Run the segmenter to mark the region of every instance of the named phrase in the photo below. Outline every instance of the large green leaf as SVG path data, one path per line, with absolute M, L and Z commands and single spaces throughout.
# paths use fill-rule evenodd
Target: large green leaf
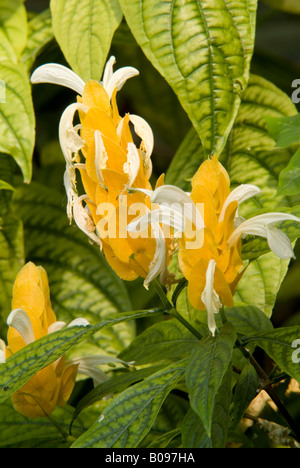
M 229 421 L 229 410 L 231 398 L 231 369 L 229 368 L 216 395 L 212 419 L 212 425 L 211 436 L 208 436 L 199 416 L 191 409 L 189 410 L 184 419 L 182 425 L 182 444 L 184 448 L 224 448 L 226 443 Z
M 165 399 L 171 390 L 182 377 L 185 371 L 186 360 L 174 364 L 161 370 L 147 378 L 142 382 L 135 385 L 127 389 L 116 397 L 108 407 L 106 407 L 98 421 L 71 446 L 74 448 L 135 448 L 148 433 Z
M 52 39 L 53 39 L 52 22 L 50 11 L 49 8 L 41 13 L 34 16 L 28 23 L 28 36 L 26 46 L 21 55 L 20 61 L 26 64 L 29 70 L 30 69 L 36 57 L 45 45 Z
M 31 90 L 25 66 L 21 64 L 16 64 L 10 61 L 3 61 L 1 64 L 0 78 L 3 82 L 5 87 L 5 102 L 0 101 L 0 151 L 12 155 L 22 170 L 25 182 L 30 182 L 32 170 L 31 163 L 35 139 L 35 122 L 34 111 L 31 96 Z
M 72 347 L 98 332 L 104 328 L 110 328 L 124 322 L 131 321 L 137 318 L 141 318 L 161 314 L 160 310 L 155 309 L 150 310 L 118 313 L 110 316 L 95 325 L 79 325 L 66 327 L 56 332 L 51 333 L 29 344 L 10 356 L 5 363 L 0 363 L 0 402 L 4 401 L 8 398 L 26 383 L 36 373 L 56 360 L 68 351 Z
M 251 401 L 255 398 L 256 394 L 259 384 L 259 378 L 253 366 L 248 362 L 247 362 L 240 375 L 236 384 L 235 388 L 232 408 L 232 412 L 233 424 L 238 424 L 240 420 L 243 416 Z
M 76 0 L 51 0 L 50 6 L 51 8 L 53 28 L 55 37 L 72 69 L 86 81 L 90 79 L 100 80 L 102 71 L 110 46 L 113 34 L 120 23 L 122 18 L 122 13 L 117 0 L 82 0 L 79 2 Z
M 210 336 L 201 340 L 189 361 L 186 373 L 186 382 L 189 393 L 190 402 L 192 408 L 199 417 L 209 437 L 211 436 L 212 422 L 212 418 L 216 395 L 229 366 L 231 359 L 236 336 L 234 328 L 229 322 L 226 322 L 216 337 Z
M 248 343 L 255 342 L 255 344 L 263 349 L 267 354 L 281 369 L 300 383 L 300 371 L 299 360 L 297 354 L 298 352 L 294 345 L 296 339 L 296 348 L 299 348 L 300 326 L 293 326 L 289 327 L 285 327 L 273 330 L 269 332 L 254 335 L 246 338 Z
M 78 418 L 72 429 L 72 433 L 73 437 L 68 438 L 70 421 L 72 416 L 73 410 L 69 405 L 62 408 L 57 408 L 52 414 L 53 420 L 44 417 L 36 418 L 33 420 L 25 417 L 16 411 L 10 401 L 0 404 L 0 447 L 5 448 L 42 448 L 48 445 L 52 448 L 56 448 L 57 444 L 62 443 L 63 447 L 69 447 L 74 436 L 78 436 L 83 432 L 87 422 L 84 418 Z M 63 444 L 63 434 L 65 434 L 65 440 Z M 52 424 L 54 419 L 57 425 Z
M 131 310 L 131 305 L 125 285 L 110 268 L 99 248 L 90 244 L 88 238 L 74 225 L 70 226 L 68 220 L 65 209 L 66 197 L 37 183 L 33 183 L 29 186 L 16 191 L 14 199 L 15 210 L 23 221 L 25 229 L 25 241 L 26 257 L 35 263 L 43 266 L 48 273 L 53 306 L 60 320 L 64 320 L 68 322 L 82 313 L 92 324 L 109 316 L 114 312 Z M 132 324 L 122 324 L 98 336 L 102 348 L 119 353 L 133 338 L 134 329 Z
M 6 38 L 13 48 L 17 56 L 19 56 L 24 48 L 26 43 L 27 35 L 27 15 L 23 0 L 0 0 L 0 34 Z M 0 49 L 2 49 L 1 45 Z
M 240 94 L 247 84 L 249 76 L 249 68 L 253 50 L 255 29 L 255 20 L 257 0 L 192 0 L 185 2 L 178 0 L 170 0 L 162 2 L 158 0 L 119 0 L 128 24 L 133 34 L 147 57 L 171 86 L 177 95 L 183 107 L 189 116 L 202 141 L 206 156 L 214 152 L 220 154 L 232 125 L 240 103 Z
M 288 13 L 296 14 L 300 14 L 300 5 L 298 1 L 299 0 L 261 0 L 265 3 L 271 7 Z
M 183 357 L 186 353 L 190 354 L 197 344 L 199 340 L 189 331 L 175 319 L 160 322 L 149 327 L 135 338 L 125 350 L 120 353 L 119 358 L 126 361 L 134 361 L 136 365 L 140 365 L 158 362 L 162 360 L 175 360 Z

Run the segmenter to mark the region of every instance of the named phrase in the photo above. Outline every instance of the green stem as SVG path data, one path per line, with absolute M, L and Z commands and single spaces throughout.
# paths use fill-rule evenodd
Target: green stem
M 160 297 L 162 303 L 167 311 L 168 311 L 173 307 L 169 300 L 168 299 L 161 285 L 157 279 L 153 279 L 153 284 L 159 297 Z
M 187 321 L 179 314 L 175 308 L 173 308 L 169 310 L 169 314 L 173 316 L 187 328 L 194 336 L 200 340 L 203 338 L 201 334 Z

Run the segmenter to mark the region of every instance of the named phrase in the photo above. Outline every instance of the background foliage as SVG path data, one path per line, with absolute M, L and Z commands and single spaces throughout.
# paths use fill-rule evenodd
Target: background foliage
M 30 74 L 39 65 L 50 62 L 68 65 L 85 80 L 99 80 L 109 53 L 115 55 L 118 67 L 129 65 L 140 69 L 140 76 L 128 82 L 118 97 L 120 113 L 130 112 L 146 118 L 155 133 L 153 182 L 164 171 L 167 181 L 189 191 L 191 177 L 204 159 L 215 150 L 229 173 L 233 186 L 243 183 L 255 183 L 263 189 L 261 197 L 243 204 L 241 214 L 247 217 L 265 211 L 285 210 L 299 215 L 300 178 L 299 173 L 299 105 L 292 102 L 293 82 L 300 77 L 300 65 L 297 45 L 300 41 L 300 11 L 296 0 L 259 0 L 256 16 L 256 1 L 235 0 L 226 10 L 224 0 L 178 1 L 144 0 L 142 10 L 136 0 L 58 0 L 0 1 L 0 77 L 5 83 L 5 102 L 0 103 L 0 336 L 6 336 L 6 319 L 11 309 L 12 284 L 21 266 L 30 260 L 45 267 L 49 277 L 52 303 L 59 320 L 69 320 L 83 315 L 91 322 L 91 327 L 58 332 L 19 352 L 0 367 L 0 446 L 5 447 L 261 447 L 296 446 L 299 441 L 300 408 L 299 391 L 300 376 L 299 365 L 293 364 L 291 343 L 300 336 L 299 246 L 295 245 L 296 260 L 289 262 L 276 257 L 262 240 L 248 238 L 242 255 L 252 261 L 237 290 L 234 308 L 226 310 L 227 321 L 215 340 L 209 336 L 204 315 L 192 309 L 187 300 L 186 288 L 175 294 L 177 309 L 203 338 L 199 341 L 191 332 L 165 312 L 152 284 L 147 292 L 139 279 L 129 284 L 121 281 L 109 267 L 100 253 L 75 226 L 70 226 L 65 212 L 66 198 L 63 185 L 64 160 L 59 146 L 57 132 L 60 116 L 67 105 L 74 101 L 74 92 L 52 85 L 30 85 Z M 27 420 L 12 408 L 9 397 L 36 372 L 66 352 L 71 355 L 78 350 L 84 354 L 111 353 L 127 361 L 136 361 L 133 369 L 105 367 L 109 380 L 94 388 L 90 379 L 79 380 L 68 405 L 55 411 L 52 419 Z M 250 401 L 274 386 L 280 399 L 277 409 L 265 403 L 258 412 L 251 413 Z M 299 226 L 287 222 L 282 228 L 294 243 L 299 236 Z M 255 365 L 245 350 L 245 345 L 254 354 Z M 281 402 L 294 422 L 282 411 Z

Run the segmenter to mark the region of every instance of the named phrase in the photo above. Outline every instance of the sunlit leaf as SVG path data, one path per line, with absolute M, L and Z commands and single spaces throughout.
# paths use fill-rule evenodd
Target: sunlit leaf
M 223 148 L 240 104 L 240 94 L 247 85 L 249 74 L 249 68 L 253 50 L 257 0 L 207 0 L 183 2 L 172 0 L 162 2 L 158 0 L 121 0 L 120 3 L 129 27 L 147 57 L 172 87 L 190 118 L 201 139 L 206 155 L 216 151 L 219 155 Z
M 72 69 L 86 81 L 90 79 L 100 80 L 103 67 L 105 63 L 113 34 L 120 23 L 122 18 L 122 13 L 117 0 L 82 0 L 79 2 L 76 0 L 51 0 L 50 4 L 52 16 L 53 28 L 55 37 Z
M 0 79 L 2 80 L 5 92 L 5 97 L 4 102 L 0 100 L 0 151 L 4 153 L 11 154 L 21 168 L 25 182 L 30 182 L 32 170 L 31 163 L 35 139 L 35 119 L 28 76 L 24 65 L 20 64 L 16 64 L 10 61 L 3 61 L 1 64 Z

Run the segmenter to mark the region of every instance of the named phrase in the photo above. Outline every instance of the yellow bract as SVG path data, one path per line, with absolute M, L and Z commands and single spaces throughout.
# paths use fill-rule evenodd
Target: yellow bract
M 56 406 L 64 406 L 69 398 L 73 389 L 77 373 L 78 365 L 66 365 L 64 356 L 40 371 L 35 375 L 21 388 L 16 393 L 12 395 L 12 401 L 16 410 L 25 416 L 33 418 L 48 415 L 54 410 Z M 21 309 L 26 312 L 31 324 L 35 340 L 47 335 L 50 326 L 56 322 L 56 317 L 51 307 L 50 296 L 47 273 L 41 266 L 37 266 L 30 262 L 21 269 L 14 283 L 12 306 L 13 309 Z M 23 335 L 10 325 L 8 332 L 7 339 L 7 347 L 3 344 L 6 359 L 10 356 L 26 346 Z
M 180 242 L 179 253 L 179 262 L 181 270 L 188 281 L 188 296 L 191 303 L 197 310 L 207 310 L 201 298 L 206 284 L 206 273 L 209 261 L 213 259 L 216 263 L 214 278 L 214 289 L 225 306 L 233 307 L 233 297 L 238 282 L 244 270 L 241 255 L 241 243 L 240 239 L 230 248 L 228 248 L 227 241 L 234 229 L 234 220 L 238 206 L 237 200 L 229 203 L 221 220 L 220 215 L 225 202 L 230 192 L 230 181 L 227 172 L 219 162 L 217 156 L 213 156 L 213 158 L 205 161 L 200 167 L 192 179 L 191 200 L 200 207 L 205 225 L 201 238 L 201 244 L 189 249 L 187 242 L 190 242 L 185 232 Z
M 86 113 L 79 112 L 82 127 L 80 135 L 85 144 L 82 150 L 85 160 L 85 166 L 80 168 L 81 177 L 84 190 L 88 196 L 86 200 L 99 236 L 102 243 L 102 248 L 107 261 L 121 278 L 127 280 L 134 280 L 139 276 L 146 277 L 155 254 L 156 242 L 149 230 L 136 239 L 129 236 L 125 226 L 140 213 L 131 210 L 135 206 L 141 206 L 145 210 L 150 209 L 151 205 L 149 197 L 143 193 L 130 191 L 127 187 L 152 190 L 148 178 L 147 166 L 143 157 L 142 146 L 139 150 L 134 145 L 131 131 L 129 113 L 122 119 L 119 114 L 114 91 L 111 101 L 102 85 L 94 81 L 89 81 L 85 86 L 82 96 L 79 101 L 89 109 Z M 130 162 L 129 155 L 130 148 L 136 151 L 136 171 L 132 184 L 130 171 L 135 169 L 134 164 Z M 101 138 L 102 150 L 102 157 L 96 154 L 96 131 Z M 114 210 L 109 213 L 109 207 Z M 109 225 L 111 230 L 107 231 Z M 99 163 L 99 156 L 102 163 Z

